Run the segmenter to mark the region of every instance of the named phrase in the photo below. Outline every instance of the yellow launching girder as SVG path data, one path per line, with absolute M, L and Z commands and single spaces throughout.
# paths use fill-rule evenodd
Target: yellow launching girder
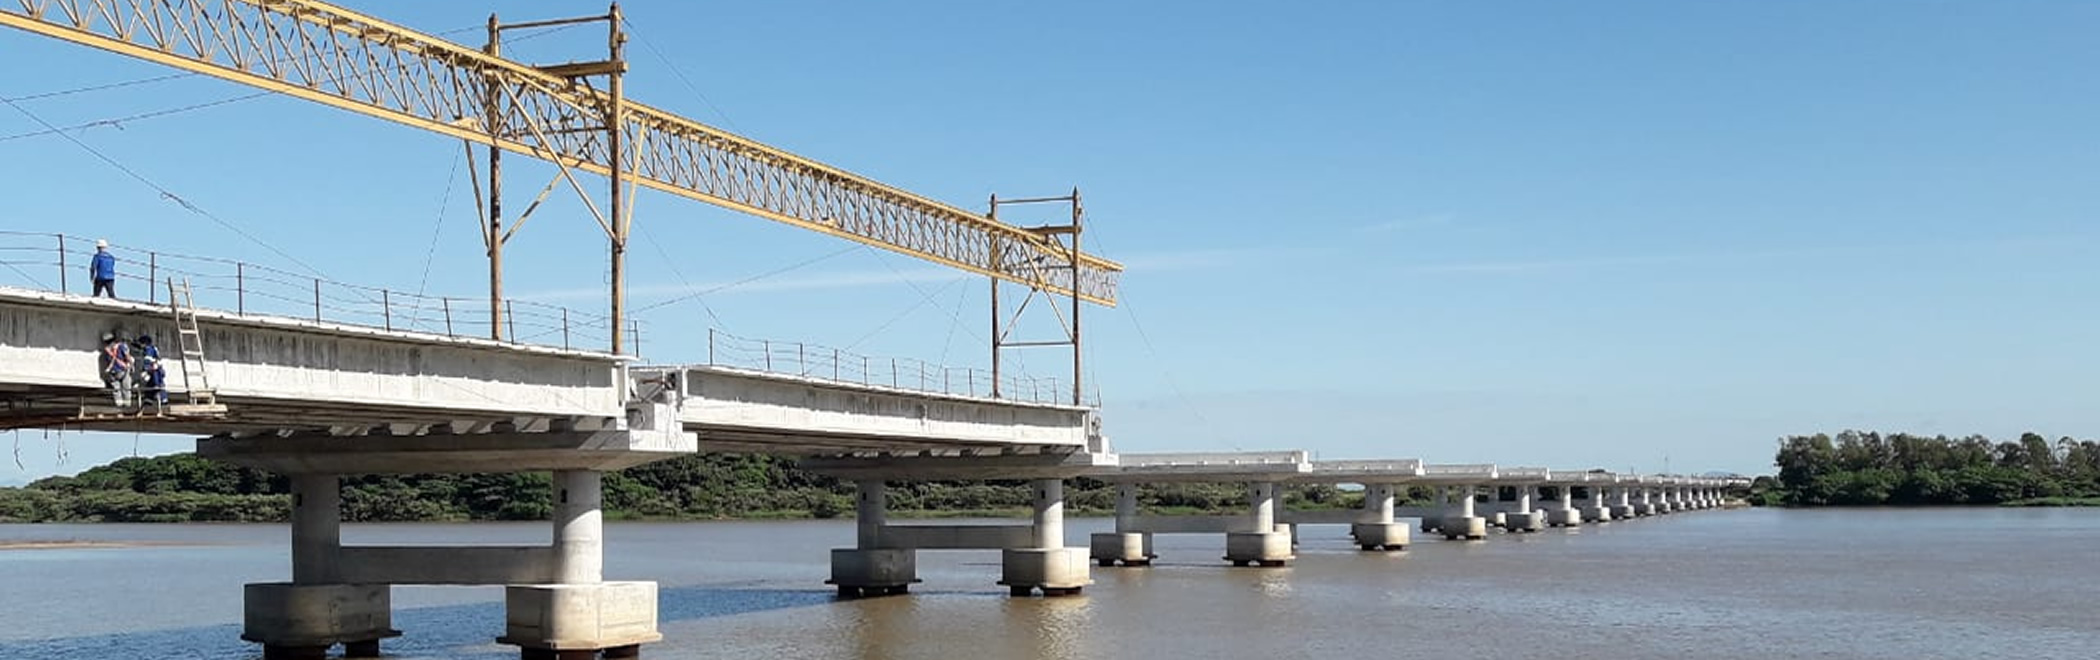
M 539 68 L 491 55 L 325 3 L 306 0 L 0 0 L 0 24 L 341 108 L 608 176 L 614 171 L 605 118 L 618 113 L 624 178 L 641 185 L 1050 292 L 1113 307 L 1121 264 L 1080 252 L 1057 238 L 1059 228 L 1026 228 L 1009 225 L 657 109 L 623 100 L 570 77 L 590 73 L 560 66 Z

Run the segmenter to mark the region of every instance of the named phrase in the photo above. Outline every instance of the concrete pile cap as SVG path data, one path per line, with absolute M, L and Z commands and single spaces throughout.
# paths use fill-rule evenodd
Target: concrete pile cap
M 1311 482 L 1355 483 L 1400 483 L 1417 480 L 1425 474 L 1423 463 L 1420 459 L 1352 459 L 1348 460 L 1328 460 L 1312 461 L 1309 466 L 1309 472 L 1296 480 Z
M 1309 453 L 1302 450 L 1287 451 L 1124 453 L 1118 455 L 1118 469 L 1098 472 L 1094 476 L 1102 480 L 1135 482 L 1162 481 L 1212 482 L 1285 480 L 1307 473 L 1310 469 Z

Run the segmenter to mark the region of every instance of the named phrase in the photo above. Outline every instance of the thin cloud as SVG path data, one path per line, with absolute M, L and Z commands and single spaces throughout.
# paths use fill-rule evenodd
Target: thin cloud
M 1510 274 L 1600 268 L 1768 259 L 1792 259 L 1814 257 L 1854 257 L 1865 254 L 1887 254 L 1942 249 L 1964 249 L 2049 246 L 2085 239 L 2081 236 L 2013 237 L 1990 239 L 1858 246 L 1823 245 L 1754 250 L 1697 252 L 1669 254 L 1632 255 L 1551 259 L 1420 264 L 1406 267 L 1407 272 L 1438 274 Z
M 821 272 L 782 276 L 737 284 L 730 282 L 696 282 L 689 284 L 670 284 L 630 285 L 627 292 L 630 297 L 676 297 L 708 292 L 714 296 L 770 292 L 860 288 L 908 284 L 938 284 L 980 276 L 954 269 L 925 267 L 921 268 Z M 1125 266 L 1126 271 L 1151 273 L 1237 266 L 1283 255 L 1292 250 L 1276 248 L 1251 249 L 1221 248 L 1143 253 L 1124 258 L 1108 255 Z M 607 295 L 604 288 L 574 288 L 530 292 L 518 295 L 517 299 L 544 302 L 597 299 Z
M 1455 221 L 1455 217 L 1447 213 L 1439 213 L 1403 218 L 1393 219 L 1369 224 L 1357 228 L 1358 233 L 1387 233 L 1404 230 L 1449 225 Z
M 964 272 L 946 269 L 926 268 L 906 270 L 872 270 L 828 272 L 773 278 L 737 284 L 733 282 L 697 282 L 689 284 L 668 284 L 629 286 L 628 296 L 654 297 L 659 296 L 679 296 L 712 291 L 712 295 L 730 295 L 746 293 L 852 288 L 912 283 L 941 283 L 973 276 Z M 559 300 L 601 298 L 607 293 L 603 288 L 580 288 L 532 292 L 519 295 L 519 299 L 549 302 Z

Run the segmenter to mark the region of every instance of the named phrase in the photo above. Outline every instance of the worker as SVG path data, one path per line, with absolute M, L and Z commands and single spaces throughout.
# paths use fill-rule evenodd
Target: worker
M 129 404 L 132 379 L 132 362 L 127 343 L 121 340 L 115 332 L 105 332 L 102 336 L 103 343 L 99 357 L 101 379 L 112 391 L 115 406 L 123 407 Z
M 158 407 L 165 407 L 168 398 L 165 386 L 165 372 L 163 363 L 151 336 L 146 334 L 140 334 L 136 341 L 139 372 L 144 380 L 143 394 Z
M 116 260 L 114 256 L 108 252 L 108 241 L 99 238 L 96 242 L 96 253 L 91 261 L 90 267 L 93 284 L 93 291 L 90 296 L 99 296 L 106 292 L 110 298 L 115 299 L 114 286 Z

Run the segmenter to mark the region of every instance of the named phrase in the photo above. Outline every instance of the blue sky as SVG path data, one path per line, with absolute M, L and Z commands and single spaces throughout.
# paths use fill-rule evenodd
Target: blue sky
M 1086 194 L 1090 248 L 1128 264 L 1121 308 L 1087 308 L 1089 377 L 1104 398 L 1108 432 L 1122 451 L 1305 448 L 1322 456 L 1653 470 L 1766 472 L 1778 436 L 1853 427 L 1955 434 L 2093 436 L 2100 418 L 2085 389 L 2100 360 L 2090 341 L 2100 189 L 2100 4 L 2070 2 L 1332 2 L 1311 9 L 1252 3 L 783 2 L 743 4 L 629 1 L 633 97 L 944 201 L 979 210 L 986 195 Z M 10 107 L 0 110 L 0 176 L 11 184 L 0 230 L 73 232 L 296 269 L 274 247 L 336 280 L 472 297 L 486 281 L 459 144 L 437 136 L 288 98 L 262 97 L 72 134 L 257 240 L 182 208 L 58 136 L 8 137 L 42 128 Z M 970 366 L 987 363 L 985 284 L 929 265 L 686 200 L 648 192 L 639 199 L 631 281 L 637 306 L 816 260 L 706 297 L 649 311 L 642 352 L 653 361 L 698 360 L 706 328 Z M 604 239 L 569 191 L 558 189 L 507 251 L 512 295 L 601 310 Z M 12 31 L 0 33 L 0 55 L 44 65 L 0 68 L 0 98 L 166 75 L 153 65 Z M 194 77 L 19 102 L 49 123 L 65 126 L 239 97 L 253 90 Z M 360 10 L 478 46 L 488 10 L 514 21 L 603 11 L 602 2 L 347 3 Z M 0 460 L 0 482 L 74 471 L 133 451 L 131 436 L 22 434 L 19 467 Z M 540 63 L 593 57 L 603 38 L 586 28 L 513 43 L 505 52 Z M 554 170 L 511 157 L 508 206 L 519 209 Z M 188 439 L 144 437 L 142 454 L 188 449 Z M 1060 356 L 1026 355 L 1029 372 L 1055 375 Z

